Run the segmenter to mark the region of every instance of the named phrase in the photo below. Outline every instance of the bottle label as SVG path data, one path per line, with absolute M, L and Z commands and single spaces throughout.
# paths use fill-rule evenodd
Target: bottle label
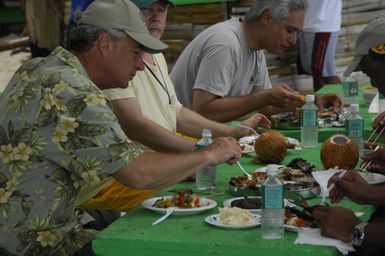
M 357 119 L 359 120 L 347 120 L 347 126 L 346 124 L 347 130 L 347 135 L 352 138 L 362 138 L 363 136 L 363 120 L 361 119 Z
M 263 185 L 265 186 L 262 186 L 262 190 L 263 208 L 266 209 L 283 208 L 283 185 L 279 185 L 267 186 Z
M 301 112 L 301 118 L 302 126 L 317 126 L 317 122 L 318 110 L 307 110 L 302 109 Z
M 344 81 L 343 84 L 343 96 L 346 97 L 354 97 L 358 96 L 358 82 L 356 81 Z

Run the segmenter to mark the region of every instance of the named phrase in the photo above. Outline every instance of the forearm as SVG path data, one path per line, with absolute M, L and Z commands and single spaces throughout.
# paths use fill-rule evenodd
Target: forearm
M 385 224 L 382 220 L 378 222 L 374 222 L 370 223 L 366 226 L 365 227 L 365 235 L 362 246 L 379 250 L 384 250 L 385 248 Z
M 366 204 L 370 204 L 378 206 L 385 206 L 385 186 L 370 186 L 370 190 L 367 193 L 368 198 Z
M 158 125 L 149 119 L 145 119 L 128 129 L 124 129 L 128 136 L 128 137 L 145 145 L 155 151 L 162 152 L 183 152 L 192 150 L 195 144 L 195 142 L 184 137 L 176 134 Z
M 203 104 L 195 104 L 195 100 L 196 96 L 194 91 L 193 107 L 192 105 L 193 110 L 199 113 L 205 117 L 209 119 L 224 123 L 236 120 L 249 113 L 266 106 L 268 103 L 267 99 L 268 91 L 259 91 L 261 92 L 256 92 L 249 95 L 241 96 L 228 96 L 221 98 L 218 97 L 212 101 L 206 102 Z
M 127 186 L 137 189 L 161 189 L 185 179 L 195 173 L 198 169 L 202 168 L 210 163 L 208 153 L 205 151 L 201 151 L 197 152 L 189 152 L 178 154 L 168 154 L 152 152 L 145 152 L 127 166 L 122 168 L 113 175 L 114 178 Z
M 212 132 L 214 137 L 226 136 L 231 137 L 237 138 L 237 139 L 243 135 L 240 130 L 235 127 L 231 127 L 225 124 L 220 123 L 212 121 L 204 117 L 197 113 L 186 108 L 182 108 L 177 118 L 177 131 L 185 135 L 192 136 L 190 137 L 200 138 L 203 129 L 206 128 L 210 129 Z
M 144 117 L 141 111 L 140 107 L 135 98 L 130 98 L 128 99 L 115 100 L 111 102 L 113 106 L 114 112 L 120 124 L 127 136 L 131 139 L 139 142 L 156 151 L 165 152 L 178 152 L 191 150 L 195 143 L 181 136 L 176 135 L 173 131 L 168 130 L 149 119 Z

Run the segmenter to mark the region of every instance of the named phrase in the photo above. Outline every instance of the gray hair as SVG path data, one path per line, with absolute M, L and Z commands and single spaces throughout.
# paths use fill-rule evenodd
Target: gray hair
M 114 29 L 93 25 L 83 24 L 76 25 L 68 27 L 67 33 L 66 48 L 69 50 L 73 50 L 79 52 L 86 52 L 90 50 L 93 46 L 99 35 L 103 32 L 108 33 L 113 41 L 119 41 L 127 38 L 127 35 L 122 31 Z
M 259 19 L 259 18 L 266 9 L 268 9 L 271 11 L 272 17 L 275 21 L 280 21 L 288 17 L 292 12 L 301 10 L 305 12 L 308 6 L 307 0 L 255 0 L 254 4 L 247 12 L 244 17 L 244 21 L 248 23 L 253 22 Z

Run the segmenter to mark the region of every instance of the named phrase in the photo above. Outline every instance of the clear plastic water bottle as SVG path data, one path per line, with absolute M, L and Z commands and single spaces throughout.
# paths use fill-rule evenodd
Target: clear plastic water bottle
M 318 108 L 314 103 L 314 95 L 306 95 L 306 103 L 302 106 L 301 111 L 301 143 L 302 147 L 314 147 L 317 145 L 318 141 Z
M 278 166 L 272 164 L 267 166 L 267 174 L 268 176 L 262 187 L 262 225 L 261 230 L 262 238 L 267 239 L 281 239 L 284 235 L 284 208 L 283 197 L 284 191 L 283 184 L 277 176 L 278 170 Z
M 359 155 L 362 156 L 363 154 L 363 144 L 364 146 L 363 139 L 363 128 L 364 122 L 362 117 L 360 116 L 359 111 L 359 105 L 357 104 L 352 104 L 350 107 L 350 113 L 346 120 L 346 125 L 347 135 L 351 138 L 357 143 L 359 151 Z
M 345 78 L 342 84 L 343 88 L 343 96 L 346 103 L 351 104 L 359 104 L 358 87 L 358 82 L 352 74 L 349 75 L 349 76 Z
M 208 165 L 201 170 L 196 173 L 196 188 L 199 190 L 215 190 L 216 188 L 216 166 L 214 165 Z M 201 140 L 196 144 L 196 149 L 198 150 L 202 148 L 207 146 L 212 143 L 212 134 L 210 129 L 203 129 L 202 136 Z

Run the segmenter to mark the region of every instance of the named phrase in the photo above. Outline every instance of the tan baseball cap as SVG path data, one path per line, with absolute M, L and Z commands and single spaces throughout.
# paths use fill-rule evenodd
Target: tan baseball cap
M 355 55 L 351 62 L 345 71 L 344 76 L 349 76 L 352 72 L 361 70 L 359 64 L 364 55 L 368 55 L 370 49 L 378 45 L 385 43 L 385 18 L 377 18 L 367 25 L 362 31 L 359 35 L 356 44 L 356 48 Z
M 135 4 L 128 0 L 94 0 L 82 14 L 78 24 L 85 24 L 101 26 L 123 31 L 129 36 L 144 47 L 144 50 L 151 53 L 157 53 L 167 48 L 168 46 L 159 40 L 155 38 L 149 33 L 140 10 L 138 8 Z

